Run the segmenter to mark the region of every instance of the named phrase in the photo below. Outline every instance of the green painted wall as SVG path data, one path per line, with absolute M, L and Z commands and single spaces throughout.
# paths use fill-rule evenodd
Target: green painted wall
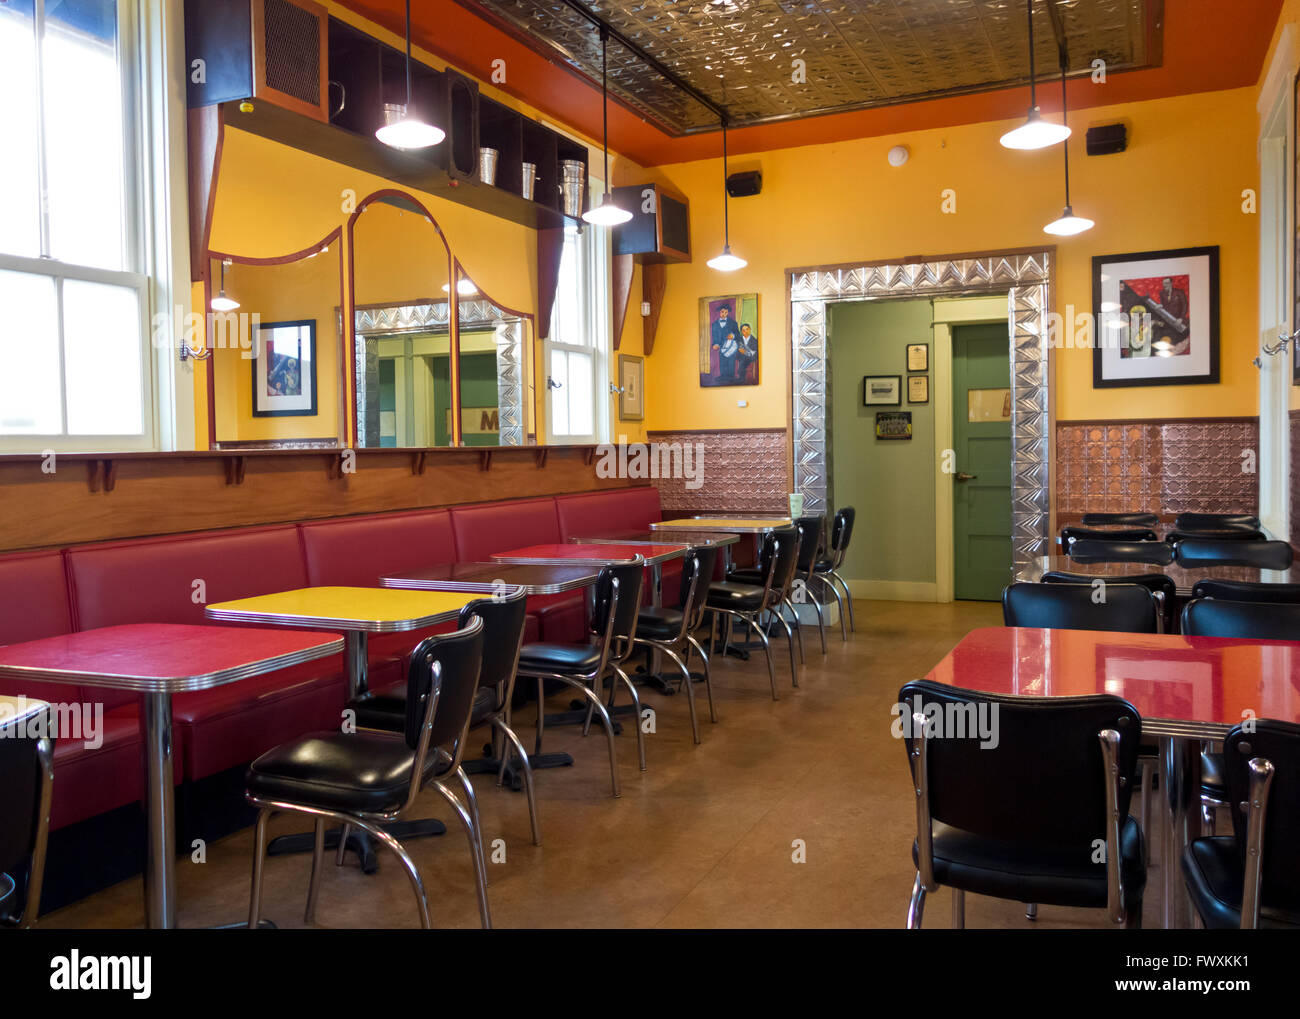
M 935 516 L 933 308 L 928 298 L 833 304 L 828 309 L 830 374 L 831 474 L 835 507 L 851 505 L 856 508 L 855 532 L 842 573 L 848 580 L 930 583 L 936 582 Z M 906 345 L 914 343 L 930 344 L 930 403 L 907 404 Z M 901 375 L 901 403 L 896 407 L 863 407 L 862 398 L 863 377 L 867 375 Z M 911 440 L 877 440 L 874 433 L 876 410 L 900 410 L 912 413 Z

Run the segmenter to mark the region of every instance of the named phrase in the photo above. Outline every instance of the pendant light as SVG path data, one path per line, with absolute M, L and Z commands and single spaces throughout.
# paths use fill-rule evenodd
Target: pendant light
M 227 265 L 230 264 L 228 259 L 223 259 L 221 263 L 220 288 L 218 294 L 210 299 L 210 308 L 214 311 L 223 312 L 234 311 L 240 307 L 239 302 L 227 296 L 224 285 Z
M 727 187 L 728 164 L 727 147 L 727 119 L 725 115 L 721 118 L 723 158 L 724 197 L 724 247 L 721 253 L 705 263 L 712 269 L 724 272 L 733 272 L 749 265 L 746 260 L 732 253 L 729 243 L 729 193 Z
M 615 204 L 612 194 L 609 170 L 608 124 L 607 50 L 608 30 L 603 23 L 600 27 L 600 36 L 602 51 L 602 108 L 605 193 L 600 203 L 582 214 L 582 219 L 588 223 L 601 226 L 613 226 L 628 222 L 632 219 L 632 213 Z
M 1033 23 L 1033 0 L 1027 0 L 1031 103 L 1026 123 L 1004 134 L 999 141 L 1006 148 L 1022 150 L 1032 150 L 1044 148 L 1065 140 L 1071 133 L 1069 128 L 1063 124 L 1059 125 L 1043 120 L 1036 99 L 1035 66 Z
M 1063 145 L 1065 173 L 1065 206 L 1061 216 L 1044 227 L 1044 232 L 1059 236 L 1073 236 L 1091 229 L 1095 224 L 1093 220 L 1075 215 L 1070 200 L 1068 143 Z M 1063 123 L 1067 117 L 1066 88 L 1066 73 L 1068 61 L 1063 51 L 1061 63 L 1062 105 Z
M 406 84 L 406 95 L 404 104 L 385 103 L 383 110 L 383 125 L 376 130 L 376 137 L 385 144 L 398 149 L 415 149 L 426 148 L 439 143 L 445 138 L 445 131 L 410 114 L 411 88 L 411 9 L 410 0 L 406 0 L 405 12 L 406 16 L 406 64 L 405 68 Z

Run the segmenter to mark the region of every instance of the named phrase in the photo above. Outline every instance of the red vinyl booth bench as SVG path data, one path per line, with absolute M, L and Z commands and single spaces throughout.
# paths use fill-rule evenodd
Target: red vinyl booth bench
M 205 623 L 204 604 L 308 586 L 376 586 L 380 575 L 452 561 L 479 560 L 506 549 L 610 531 L 644 529 L 662 517 L 657 488 L 643 487 L 554 497 L 508 501 L 104 543 L 0 557 L 0 645 L 85 629 L 135 622 Z M 199 780 L 247 762 L 280 742 L 338 725 L 346 696 L 341 655 L 208 690 L 174 697 L 175 782 Z M 138 698 L 130 693 L 65 684 L 0 682 L 0 693 L 103 707 L 102 743 L 92 749 L 80 740 L 56 741 L 52 827 L 57 829 L 142 799 L 142 744 Z M 585 633 L 585 600 L 582 592 L 531 598 L 525 640 L 578 641 Z M 372 690 L 402 683 L 408 653 L 428 632 L 373 635 L 368 645 Z M 664 576 L 664 601 L 674 598 L 680 563 Z

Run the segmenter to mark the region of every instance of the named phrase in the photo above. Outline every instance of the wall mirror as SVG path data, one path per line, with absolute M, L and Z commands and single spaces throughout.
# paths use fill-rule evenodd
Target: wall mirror
M 205 345 L 210 354 L 210 411 L 213 435 L 219 445 L 227 448 L 266 445 L 338 445 L 343 435 L 343 411 L 341 338 L 342 274 L 340 231 L 335 231 L 309 249 L 277 258 L 254 258 L 219 252 L 210 252 L 209 317 Z

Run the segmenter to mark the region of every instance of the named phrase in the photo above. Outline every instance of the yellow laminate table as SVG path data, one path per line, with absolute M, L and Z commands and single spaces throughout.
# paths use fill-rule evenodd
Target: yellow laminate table
M 367 691 L 367 634 L 417 630 L 455 620 L 465 605 L 482 597 L 482 593 L 351 587 L 312 587 L 269 594 L 208 605 L 205 611 L 208 618 L 227 622 L 344 631 L 345 657 L 350 698 L 361 696 Z
M 718 531 L 741 534 L 760 534 L 776 528 L 789 526 L 793 523 L 789 517 L 726 518 L 722 517 L 697 517 L 695 518 L 679 518 L 665 521 L 651 522 L 650 527 L 654 530 Z

